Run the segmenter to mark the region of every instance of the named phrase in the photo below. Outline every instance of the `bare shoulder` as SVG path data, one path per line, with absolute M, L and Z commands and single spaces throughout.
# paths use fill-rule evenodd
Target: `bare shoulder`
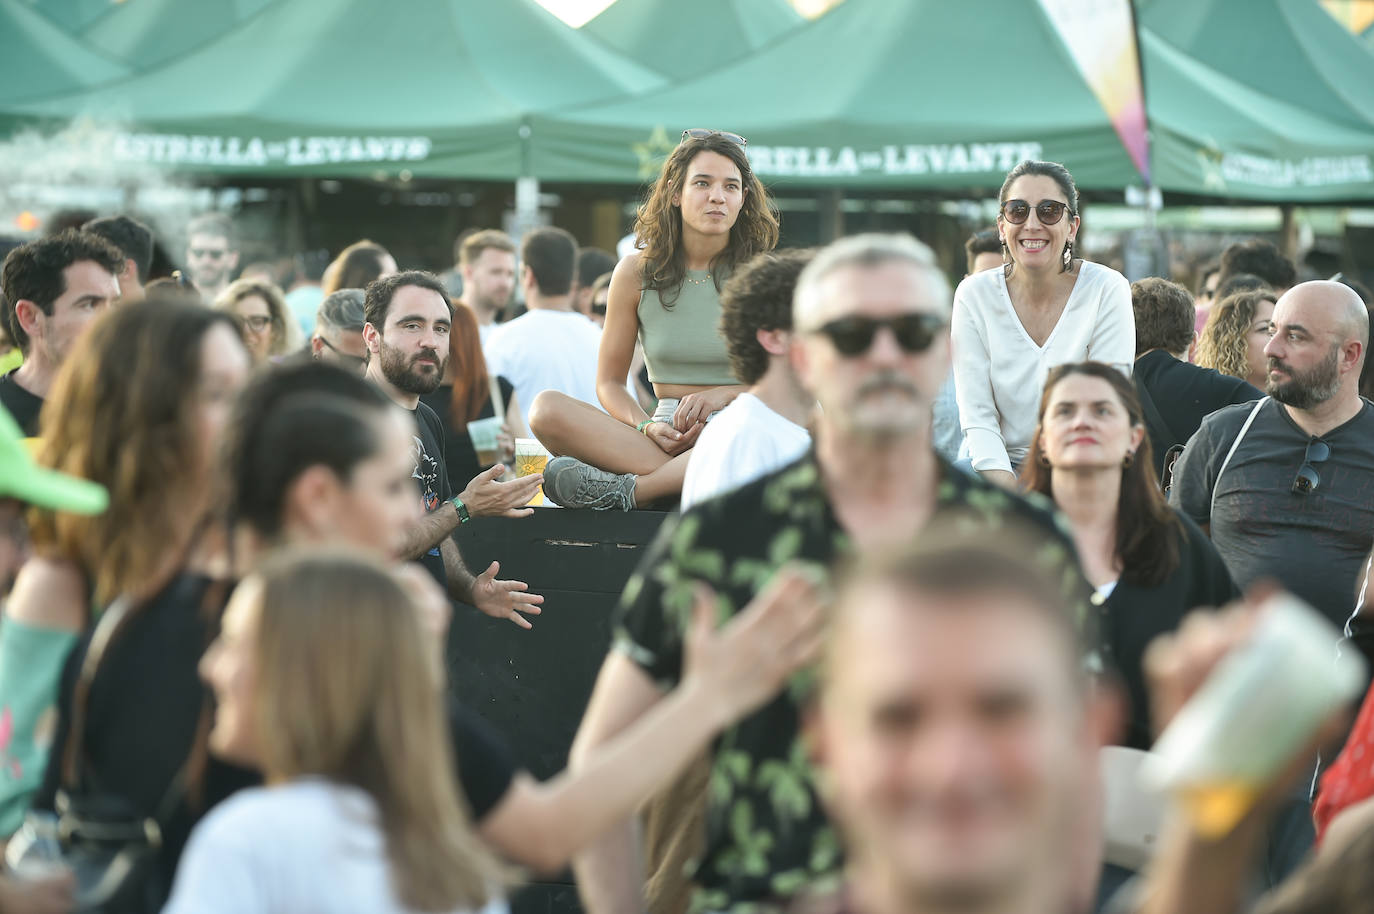
M 21 568 L 5 607 L 5 616 L 36 626 L 78 631 L 85 627 L 88 614 L 88 598 L 84 577 L 73 563 L 65 560 L 33 557 Z

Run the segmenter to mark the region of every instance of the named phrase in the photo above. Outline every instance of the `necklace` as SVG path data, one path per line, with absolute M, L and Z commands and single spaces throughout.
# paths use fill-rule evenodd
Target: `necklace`
M 689 276 L 684 276 L 686 282 L 696 285 L 701 285 L 711 281 L 713 281 L 713 275 L 708 272 L 706 277 L 702 279 L 696 279 Z

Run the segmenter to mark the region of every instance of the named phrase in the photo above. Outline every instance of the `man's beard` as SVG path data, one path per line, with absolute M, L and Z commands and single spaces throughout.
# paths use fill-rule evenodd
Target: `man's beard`
M 1331 399 L 1340 389 L 1340 380 L 1338 366 L 1340 346 L 1334 345 L 1323 361 L 1307 372 L 1297 372 L 1277 358 L 1268 357 L 1269 369 L 1279 368 L 1288 374 L 1288 381 L 1276 382 L 1271 376 L 1266 383 L 1266 392 L 1278 401 L 1298 409 L 1310 409 Z
M 410 394 L 423 395 L 431 393 L 442 383 L 447 361 L 446 355 L 435 350 L 424 350 L 408 358 L 401 350 L 389 346 L 382 340 L 381 349 L 381 371 L 386 380 L 398 389 Z M 431 358 L 434 362 L 434 371 L 429 373 L 418 367 L 422 358 Z

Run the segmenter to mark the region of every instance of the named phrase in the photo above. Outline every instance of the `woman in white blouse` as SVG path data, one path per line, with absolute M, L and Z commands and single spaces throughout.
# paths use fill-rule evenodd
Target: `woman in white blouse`
M 1110 364 L 1129 374 L 1135 353 L 1134 317 L 1128 280 L 1112 269 L 1074 257 L 1074 243 L 1080 224 L 1077 192 L 1071 175 L 1061 164 L 1026 160 L 1010 171 L 1000 191 L 998 225 L 1005 265 L 967 277 L 956 289 L 952 325 L 955 383 L 961 425 L 972 467 L 992 481 L 1013 488 L 1036 425 L 1038 406 L 1049 370 L 1059 364 L 1092 360 Z

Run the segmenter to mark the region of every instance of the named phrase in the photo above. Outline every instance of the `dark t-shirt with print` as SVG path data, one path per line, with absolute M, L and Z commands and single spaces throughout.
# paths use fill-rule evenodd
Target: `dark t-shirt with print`
M 1312 439 L 1277 401 L 1266 399 L 1219 480 L 1219 469 L 1254 405 L 1243 404 L 1220 410 L 1205 419 L 1176 462 L 1170 503 L 1199 524 L 1211 524 L 1211 538 L 1242 590 L 1264 576 L 1277 578 L 1284 587 L 1316 608 L 1340 628 L 1355 609 L 1357 583 L 1374 540 L 1374 405 L 1365 400 L 1360 414 L 1320 438 L 1329 446 L 1329 459 L 1313 466 L 1320 478 L 1317 487 L 1306 495 L 1293 492 L 1293 485 Z
M 414 443 L 415 468 L 413 474 L 419 488 L 423 508 L 426 513 L 433 511 L 452 497 L 446 468 L 443 444 L 443 426 L 436 413 L 421 401 L 414 412 L 418 430 Z M 421 558 L 420 562 L 442 587 L 446 589 L 447 581 L 443 562 L 438 543 Z
M 813 451 L 799 460 L 738 490 L 702 503 L 667 523 L 625 588 L 616 616 L 615 646 L 665 689 L 677 684 L 682 672 L 684 634 L 690 621 L 694 581 L 710 583 L 730 613 L 742 610 L 780 566 L 792 559 L 828 566 L 850 551 L 850 542 L 827 500 Z M 715 748 L 710 778 L 705 850 L 695 872 L 694 911 L 741 911 L 761 905 L 775 905 L 805 889 L 822 889 L 840 873 L 840 845 L 822 810 L 799 732 L 800 710 L 811 681 L 810 670 L 795 675 L 782 695 L 722 735 Z M 1086 588 L 1069 535 L 1037 495 L 1035 505 L 941 462 L 937 512 L 961 510 L 993 530 L 1015 515 L 1046 532 L 1040 557 L 1059 570 L 1067 599 L 1087 626 L 1091 624 Z
M 435 411 L 445 430 L 444 457 L 451 491 L 455 494 L 462 492 L 474 477 L 494 465 L 482 464 L 479 460 L 466 426 L 459 428 L 455 426 L 451 413 L 452 409 L 453 386 L 445 383 L 430 394 L 422 396 L 421 401 Z M 503 377 L 499 377 L 498 381 L 504 404 L 509 402 L 514 389 L 511 383 Z M 489 396 L 476 419 L 489 418 L 495 415 L 494 407 Z
M 39 416 L 44 400 L 20 386 L 15 378 L 15 370 L 0 377 L 0 404 L 9 412 L 24 434 L 29 437 L 37 437 L 39 433 Z

